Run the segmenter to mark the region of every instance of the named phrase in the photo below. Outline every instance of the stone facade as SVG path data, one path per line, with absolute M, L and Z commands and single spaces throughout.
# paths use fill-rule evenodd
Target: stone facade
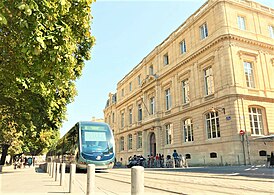
M 172 154 L 174 149 L 187 157 L 189 165 L 201 165 L 252 164 L 265 162 L 266 154 L 270 154 L 274 147 L 273 141 L 255 139 L 265 135 L 274 134 L 274 13 L 274 9 L 262 5 L 248 0 L 209 0 L 166 39 L 152 51 L 130 72 L 117 84 L 117 92 L 109 95 L 107 104 L 104 110 L 105 121 L 109 123 L 115 134 L 117 160 L 126 163 L 128 157 L 138 153 L 144 155 L 160 153 L 165 155 Z M 245 132 L 244 136 L 239 135 L 240 130 Z

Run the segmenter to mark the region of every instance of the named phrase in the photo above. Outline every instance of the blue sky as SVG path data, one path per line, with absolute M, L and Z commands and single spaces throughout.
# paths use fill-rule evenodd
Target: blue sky
M 108 96 L 108 92 L 116 92 L 117 83 L 130 71 L 151 51 L 175 30 L 192 14 L 207 1 L 203 0 L 180 0 L 173 1 L 165 0 L 138 0 L 122 0 L 118 1 L 104 0 L 97 0 L 92 6 L 92 15 L 93 17 L 91 29 L 92 33 L 96 38 L 96 43 L 91 52 L 92 56 L 91 60 L 86 61 L 82 76 L 76 83 L 78 94 L 74 102 L 68 105 L 67 112 L 67 120 L 63 122 L 63 126 L 61 129 L 61 136 L 65 134 L 76 122 L 90 120 L 93 116 L 97 118 L 103 118 L 103 112 Z M 268 6 L 274 8 L 274 0 L 257 0 L 255 1 Z

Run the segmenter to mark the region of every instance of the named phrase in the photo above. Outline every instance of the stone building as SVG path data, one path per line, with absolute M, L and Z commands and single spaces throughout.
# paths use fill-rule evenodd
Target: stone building
M 104 112 L 105 121 L 109 123 L 113 129 L 116 141 L 117 160 L 126 163 L 127 158 L 135 154 L 149 155 L 159 153 L 166 155 L 171 154 L 174 149 L 187 157 L 189 165 L 225 165 L 252 164 L 263 163 L 274 147 L 273 141 L 255 139 L 267 135 L 274 134 L 274 9 L 248 0 L 209 0 L 194 13 L 168 37 L 152 51 L 117 84 L 117 90 L 114 95 L 110 93 Z

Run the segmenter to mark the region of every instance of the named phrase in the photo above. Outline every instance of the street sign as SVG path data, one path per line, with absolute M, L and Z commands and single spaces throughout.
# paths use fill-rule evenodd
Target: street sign
M 239 134 L 240 132 L 240 135 L 244 135 L 245 133 L 245 131 L 244 130 L 240 130 Z

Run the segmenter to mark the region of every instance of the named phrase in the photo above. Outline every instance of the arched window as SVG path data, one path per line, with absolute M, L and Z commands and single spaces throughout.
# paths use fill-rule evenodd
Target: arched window
M 124 136 L 120 137 L 120 151 L 124 151 L 124 137 L 122 137 Z
M 263 150 L 259 151 L 259 156 L 267 156 L 267 152 Z
M 210 154 L 210 158 L 217 158 L 217 153 L 213 152 L 211 153 Z

